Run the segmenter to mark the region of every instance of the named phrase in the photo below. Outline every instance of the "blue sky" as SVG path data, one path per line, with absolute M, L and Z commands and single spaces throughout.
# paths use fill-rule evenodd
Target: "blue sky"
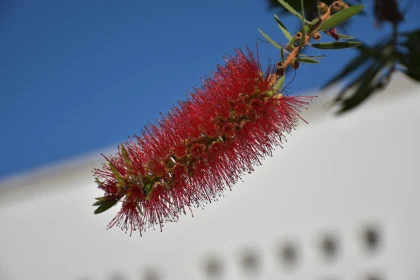
M 70 1 L 44 0 L 40 1 L 24 0 L 18 1 L 0 0 L 0 123 L 2 134 L 0 141 L 0 178 L 116 145 L 141 130 L 146 123 L 158 119 L 160 111 L 164 113 L 195 86 L 200 86 L 200 78 L 210 74 L 217 64 L 223 64 L 222 56 L 233 53 L 233 48 L 244 48 L 247 44 L 253 49 L 259 36 L 258 27 L 281 43 L 285 42 L 272 17 L 273 11 L 267 11 L 264 0 L 160 1 L 110 1 L 106 0 Z M 296 79 L 288 90 L 295 94 L 317 87 L 330 75 L 339 69 L 356 52 L 347 51 L 343 52 L 329 52 L 320 65 L 304 65 L 298 70 Z M 387 29 L 380 30 L 375 27 L 371 17 L 365 17 L 353 23 L 349 28 L 353 34 L 368 42 L 380 37 Z M 270 57 L 275 60 L 280 54 L 268 44 L 259 43 L 260 58 L 265 63 Z M 416 27 L 416 11 L 420 11 L 418 2 L 414 1 L 403 28 L 408 29 Z M 296 29 L 299 23 L 292 16 L 283 20 L 291 31 Z M 371 1 L 367 1 L 367 11 L 371 13 Z

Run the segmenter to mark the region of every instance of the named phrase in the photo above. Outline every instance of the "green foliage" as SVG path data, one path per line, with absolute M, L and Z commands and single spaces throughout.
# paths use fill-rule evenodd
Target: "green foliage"
M 354 39 L 355 37 L 354 36 L 350 36 L 342 34 L 337 34 L 337 35 L 340 39 L 351 40 L 349 39 Z
M 342 70 L 327 81 L 320 89 L 324 89 L 336 83 L 344 78 L 353 72 L 366 63 L 372 54 L 372 49 L 368 47 L 367 48 L 365 44 L 363 44 L 357 48 L 360 52 L 360 54 L 351 60 Z
M 319 30 L 324 30 L 336 27 L 337 26 L 342 24 L 348 20 L 352 17 L 362 12 L 365 7 L 365 5 L 356 5 L 340 11 L 334 14 L 319 26 Z
M 318 0 L 305 0 L 305 19 L 311 20 L 317 17 L 319 13 L 318 12 L 318 6 L 317 8 Z M 284 7 L 281 3 L 285 1 L 271 0 L 265 0 L 267 5 L 267 9 L 275 9 L 279 11 L 280 16 L 288 15 L 290 14 L 289 10 Z M 287 0 L 287 5 L 296 11 L 301 10 L 301 0 Z M 346 3 L 350 6 L 352 6 L 362 2 L 362 0 L 346 0 Z M 328 5 L 335 1 L 331 0 L 322 1 Z M 364 14 L 363 12 L 360 14 Z
M 282 63 L 283 62 L 285 61 L 284 51 L 284 48 L 281 48 L 280 52 L 281 56 Z
M 276 83 L 273 88 L 275 91 L 279 91 L 282 87 L 285 81 L 285 76 L 287 75 L 283 74 L 282 78 L 281 76 L 280 78 Z
M 285 9 L 290 13 L 298 17 L 301 21 L 305 21 L 305 17 L 300 14 L 300 13 L 296 11 L 299 10 L 304 9 L 301 6 L 302 5 L 298 5 L 301 7 L 299 7 L 296 9 L 292 6 L 288 4 L 289 3 L 283 0 L 277 0 L 281 5 L 284 9 Z M 298 0 L 301 1 L 303 0 Z
M 420 82 L 420 28 L 411 32 L 401 34 L 404 40 L 402 44 L 402 51 L 397 52 L 397 57 L 400 63 L 406 67 L 405 74 L 411 78 L 416 80 Z
M 117 181 L 118 184 L 122 185 L 126 184 L 125 183 L 123 178 L 115 166 L 112 162 L 109 162 L 109 165 L 110 169 L 112 172 L 114 176 Z
M 299 61 L 303 63 L 316 64 L 320 62 L 319 60 L 312 59 L 308 57 L 301 57 L 303 58 L 298 58 L 298 62 Z
M 152 191 L 153 189 L 153 184 L 151 183 L 148 184 L 144 186 L 144 191 L 146 194 L 147 197 Z
M 292 36 L 289 32 L 285 26 L 275 14 L 274 17 L 279 27 L 284 35 L 288 41 L 292 40 Z
M 388 82 L 392 74 L 397 68 L 398 64 L 405 67 L 404 73 L 411 78 L 420 81 L 420 28 L 413 31 L 401 34 L 401 37 L 405 39 L 398 47 L 395 44 L 394 38 L 389 38 L 385 41 L 377 43 L 371 46 L 364 43 L 357 48 L 359 54 L 355 57 L 338 73 L 329 79 L 321 88 L 329 87 L 338 82 L 342 82 L 352 76 L 339 93 L 333 103 L 340 105 L 339 114 L 350 110 L 356 107 L 366 100 L 378 90 L 382 89 Z M 357 75 L 353 75 L 357 70 L 363 70 Z M 351 93 L 349 96 L 345 93 Z M 348 97 L 344 98 L 345 94 Z
M 260 33 L 264 36 L 265 39 L 269 42 L 275 47 L 281 50 L 282 50 L 282 46 L 277 43 L 270 37 L 266 34 L 260 29 L 258 29 Z
M 305 44 L 305 40 L 307 32 L 306 33 L 305 23 L 305 19 L 304 4 L 304 0 L 301 0 L 301 8 L 302 14 L 301 12 L 302 19 L 301 17 L 302 31 L 302 39 L 300 41 L 300 47 L 301 49 L 304 48 Z M 308 30 L 309 32 L 309 29 Z
M 299 58 L 306 58 L 304 57 L 311 58 L 323 58 L 327 55 L 322 55 L 310 56 L 303 54 L 299 54 Z
M 331 77 L 323 86 L 324 88 L 339 82 L 348 81 L 337 96 L 333 103 L 341 106 L 339 113 L 348 111 L 358 106 L 379 90 L 386 86 L 392 74 L 397 70 L 401 70 L 409 77 L 420 82 L 420 29 L 398 34 L 398 24 L 404 17 L 397 21 L 393 21 L 392 15 L 400 13 L 398 3 L 392 8 L 383 6 L 383 2 L 376 0 L 374 2 L 376 20 L 381 21 L 389 21 L 394 29 L 388 38 L 370 46 L 354 41 L 347 41 L 315 43 L 309 46 L 322 50 L 335 49 L 355 48 L 359 53 L 336 74 Z M 266 0 L 269 8 L 275 8 L 280 10 L 280 15 L 291 14 L 298 17 L 302 22 L 302 28 L 299 32 L 304 36 L 315 29 L 322 31 L 331 30 L 337 26 L 342 27 L 355 16 L 364 14 L 364 5 L 354 5 L 362 0 L 344 0 L 350 7 L 333 14 L 318 26 L 316 26 L 320 12 L 318 6 L 319 0 L 286 0 Z M 276 15 L 276 21 L 283 33 L 289 41 L 285 49 L 290 51 L 299 46 L 297 60 L 303 63 L 319 63 L 317 57 L 304 55 L 300 52 L 305 42 L 296 42 L 296 35 L 292 36 Z M 353 36 L 338 34 L 338 38 L 342 40 L 352 40 Z M 334 0 L 324 0 L 323 2 L 329 6 Z M 284 50 L 282 50 L 282 60 L 284 61 Z M 296 11 L 302 11 L 302 15 Z
M 113 206 L 118 202 L 118 199 L 113 199 L 115 200 L 109 200 L 102 203 L 100 205 L 94 212 L 94 214 L 99 214 L 107 210 Z M 95 206 L 99 205 L 97 201 L 94 205 Z
M 321 43 L 317 43 L 310 45 L 313 47 L 319 49 L 338 49 L 353 48 L 358 46 L 362 43 L 360 42 L 353 41 L 349 41 L 347 42 L 335 42 Z

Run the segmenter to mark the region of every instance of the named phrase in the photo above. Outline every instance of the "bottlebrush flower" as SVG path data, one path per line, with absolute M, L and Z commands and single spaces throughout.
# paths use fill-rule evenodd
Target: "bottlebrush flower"
M 237 50 L 235 57 L 229 57 L 225 66 L 219 66 L 213 76 L 203 81 L 203 86 L 192 93 L 187 101 L 181 102 L 156 124 L 148 124 L 140 137 L 136 136 L 120 146 L 116 156 L 106 157 L 107 162 L 102 168 L 94 170 L 98 187 L 106 194 L 93 205 L 99 206 L 95 213 L 102 212 L 122 201 L 121 210 L 107 227 L 116 225 L 127 231 L 140 230 L 140 233 L 150 226 L 160 225 L 160 230 L 166 221 L 177 221 L 180 214 L 194 207 L 201 207 L 205 204 L 217 199 L 226 188 L 230 188 L 244 173 L 253 171 L 253 166 L 259 164 L 261 159 L 270 154 L 274 146 L 281 145 L 283 139 L 298 123 L 300 109 L 308 104 L 312 97 L 284 96 L 273 88 L 277 79 L 271 66 L 263 73 L 257 58 L 248 50 L 247 54 Z

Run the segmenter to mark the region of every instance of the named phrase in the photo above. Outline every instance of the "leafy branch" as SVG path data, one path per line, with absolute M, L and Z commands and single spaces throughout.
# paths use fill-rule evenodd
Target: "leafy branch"
M 308 56 L 301 53 L 305 46 L 326 50 L 327 49 L 340 49 L 351 48 L 359 46 L 361 42 L 354 41 L 336 42 L 340 39 L 335 31 L 336 26 L 342 24 L 354 16 L 363 11 L 364 5 L 359 5 L 351 7 L 341 1 L 334 1 L 330 6 L 325 6 L 318 5 L 323 8 L 319 10 L 319 16 L 311 21 L 305 18 L 304 4 L 301 0 L 301 13 L 297 12 L 293 7 L 283 0 L 277 0 L 281 5 L 293 15 L 295 15 L 301 22 L 302 28 L 292 36 L 287 29 L 278 16 L 274 15 L 274 18 L 281 31 L 288 41 L 285 47 L 278 43 L 260 29 L 258 30 L 264 38 L 275 47 L 280 50 L 282 60 L 276 64 L 277 70 L 276 75 L 278 80 L 275 89 L 280 89 L 285 81 L 285 71 L 290 66 L 295 69 L 298 69 L 300 63 L 320 63 L 316 58 L 322 58 L 325 56 Z M 323 31 L 335 39 L 335 42 L 320 43 L 310 44 L 311 39 L 318 40 L 321 38 L 319 31 Z M 284 57 L 284 53 L 287 53 L 287 58 Z M 350 36 L 344 36 L 348 38 L 354 38 Z
M 420 82 L 420 29 L 416 29 L 409 32 L 401 33 L 399 30 L 399 25 L 404 19 L 404 12 L 401 11 L 398 0 L 374 0 L 374 7 L 373 14 L 379 26 L 386 21 L 392 25 L 392 31 L 387 38 L 371 45 L 364 43 L 357 47 L 358 55 L 351 60 L 341 71 L 329 79 L 321 88 L 324 89 L 339 82 L 348 81 L 338 93 L 332 104 L 341 106 L 338 113 L 343 113 L 355 108 L 366 100 L 375 93 L 387 86 L 392 74 L 400 70 L 410 78 Z M 345 9 L 339 13 L 334 14 L 327 20 L 323 21 L 318 30 L 324 30 L 324 32 L 336 39 L 353 39 L 352 36 L 344 35 L 340 34 L 333 29 L 338 26 L 343 27 L 342 17 L 347 13 L 351 12 L 354 7 L 362 6 L 349 2 L 350 9 Z M 331 6 L 334 2 L 326 1 L 327 4 L 320 3 L 316 0 L 305 0 L 306 8 L 306 16 L 312 16 L 316 13 L 321 12 L 327 5 Z M 290 9 L 283 6 L 283 1 L 275 0 L 268 0 L 269 8 L 277 7 L 281 7 L 281 14 L 290 13 Z M 297 8 L 303 4 L 298 0 L 288 0 L 288 7 Z M 328 48 L 330 43 L 325 44 L 312 44 L 313 47 L 321 48 Z M 333 45 L 337 48 L 341 46 L 345 47 L 346 42 L 337 42 Z M 356 43 L 349 41 L 348 44 L 356 45 Z M 275 18 L 278 24 L 279 22 L 277 15 Z M 353 75 L 358 71 L 359 75 Z M 357 0 L 358 4 L 363 1 Z M 336 2 L 340 2 L 344 5 L 342 0 Z M 362 10 L 361 12 L 357 14 L 363 14 Z M 409 9 L 406 7 L 405 12 Z M 308 6 L 310 10 L 308 13 Z

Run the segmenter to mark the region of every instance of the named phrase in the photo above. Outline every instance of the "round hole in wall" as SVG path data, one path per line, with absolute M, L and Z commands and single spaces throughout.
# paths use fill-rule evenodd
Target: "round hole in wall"
M 330 234 L 324 234 L 321 239 L 320 242 L 320 248 L 322 255 L 326 258 L 330 260 L 334 259 L 338 257 L 339 251 L 339 242 L 338 237 L 334 234 L 328 233 Z
M 243 250 L 240 256 L 240 267 L 247 273 L 255 273 L 259 271 L 260 270 L 261 262 L 260 258 L 256 250 L 252 249 L 247 249 Z
M 295 242 L 291 240 L 286 240 L 280 244 L 278 254 L 281 263 L 289 268 L 291 268 L 297 265 L 299 258 L 299 253 L 298 246 L 297 242 Z
M 371 253 L 375 253 L 381 246 L 382 237 L 381 230 L 382 232 L 381 227 L 377 224 L 368 224 L 363 227 L 361 236 L 363 245 L 368 252 Z
M 147 280 L 159 280 L 161 279 L 161 275 L 156 269 L 148 268 L 144 270 L 143 277 L 142 279 Z
M 207 258 L 204 263 L 204 271 L 207 276 L 212 277 L 221 277 L 223 274 L 223 264 L 222 260 L 218 257 L 214 256 L 211 256 Z
M 367 274 L 366 274 L 363 280 L 383 280 L 385 279 L 383 275 L 379 273 L 369 273 Z
M 124 274 L 117 272 L 115 272 L 111 274 L 109 278 L 111 280 L 126 280 L 126 278 L 122 275 Z

